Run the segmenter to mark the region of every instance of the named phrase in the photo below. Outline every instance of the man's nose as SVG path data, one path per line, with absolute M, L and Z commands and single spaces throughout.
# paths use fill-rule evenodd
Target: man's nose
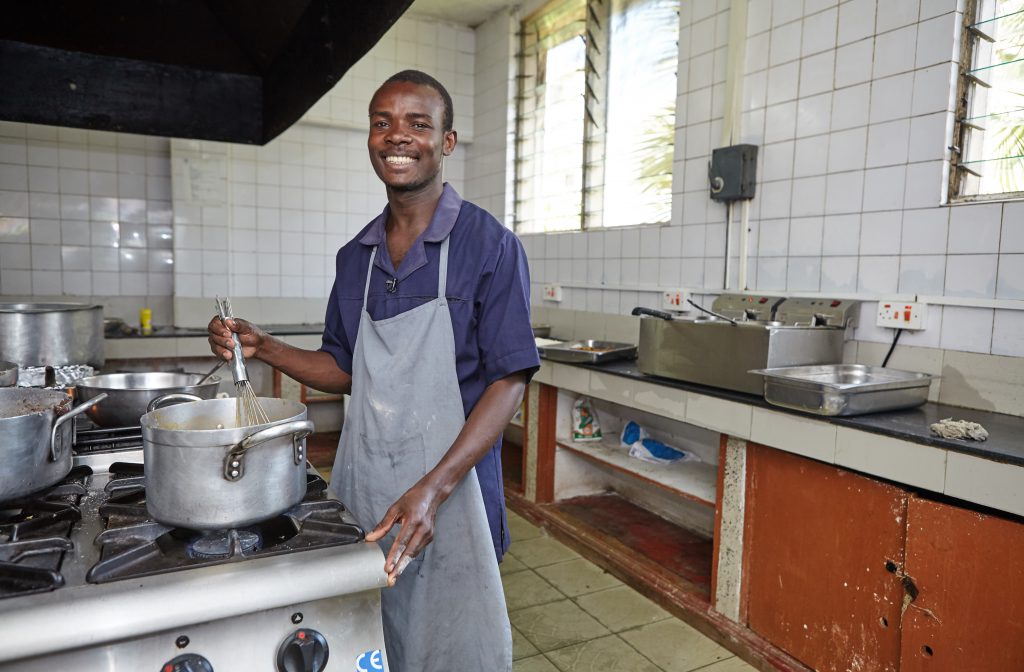
M 408 132 L 404 129 L 398 126 L 393 126 L 388 129 L 388 132 L 385 136 L 385 141 L 392 144 L 405 144 L 411 141 L 411 138 Z

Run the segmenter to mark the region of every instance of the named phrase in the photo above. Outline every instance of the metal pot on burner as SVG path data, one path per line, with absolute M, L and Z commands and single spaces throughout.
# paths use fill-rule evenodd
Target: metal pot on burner
M 202 400 L 192 395 L 174 394 L 155 399 L 141 419 L 146 479 L 146 503 L 149 514 L 160 523 L 195 530 L 219 530 L 243 527 L 278 515 L 301 501 L 306 491 L 306 437 L 313 432 L 313 423 L 306 419 L 306 407 L 301 403 L 273 398 L 258 399 L 270 421 L 261 425 L 240 426 L 238 400 L 233 398 Z M 191 402 L 160 408 L 163 403 L 183 400 Z
M 106 398 L 105 394 L 98 395 L 86 403 L 71 409 L 72 398 L 63 391 L 28 388 L 0 388 L 0 459 L 3 465 L 0 469 L 0 502 L 19 498 L 55 484 L 67 475 L 72 467 L 72 452 L 73 418 Z

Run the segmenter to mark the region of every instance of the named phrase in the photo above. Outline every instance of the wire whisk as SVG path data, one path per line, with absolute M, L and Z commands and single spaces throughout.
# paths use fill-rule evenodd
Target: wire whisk
M 269 417 L 262 407 L 250 383 L 238 333 L 232 332 L 233 346 L 233 358 L 231 362 L 232 373 L 236 389 L 238 393 L 236 411 L 236 423 L 238 427 L 269 424 Z M 222 321 L 233 317 L 229 299 L 216 296 L 216 302 L 218 314 Z

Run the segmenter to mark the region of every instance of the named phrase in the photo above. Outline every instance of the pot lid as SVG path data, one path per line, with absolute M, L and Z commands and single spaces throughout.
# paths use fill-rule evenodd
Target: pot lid
M 265 144 L 293 124 L 375 44 L 409 6 L 413 0 L 380 0 L 376 2 L 340 2 L 336 0 L 283 0 L 255 3 L 244 0 L 38 0 L 7 5 L 0 26 L 0 119 L 110 131 L 256 144 Z

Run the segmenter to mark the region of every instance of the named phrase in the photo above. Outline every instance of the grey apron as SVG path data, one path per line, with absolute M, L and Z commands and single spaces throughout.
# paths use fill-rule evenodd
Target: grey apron
M 353 355 L 351 396 L 332 473 L 332 488 L 367 532 L 377 525 L 389 507 L 442 459 L 466 423 L 457 376 L 453 329 L 445 295 L 449 238 L 441 246 L 437 299 L 390 318 L 373 321 L 366 308 L 376 246 L 371 255 L 361 315 Z M 394 587 L 382 592 L 383 621 L 387 658 L 390 672 L 510 671 L 512 663 L 511 633 L 500 577 L 479 483 L 473 468 L 437 511 L 433 541 L 408 565 Z M 386 555 L 399 530 L 397 525 L 378 543 Z

